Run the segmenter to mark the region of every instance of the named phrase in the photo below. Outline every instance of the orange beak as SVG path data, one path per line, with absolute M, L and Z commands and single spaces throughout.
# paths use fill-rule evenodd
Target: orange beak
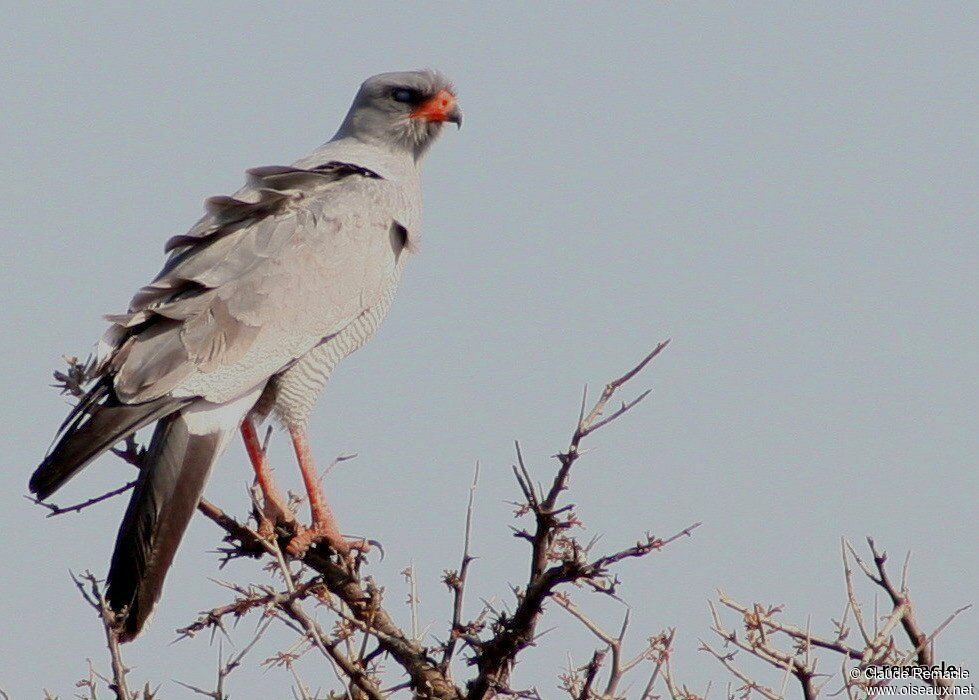
M 423 119 L 435 122 L 453 122 L 461 129 L 462 115 L 457 105 L 455 96 L 447 90 L 443 89 L 434 96 L 424 102 L 409 115 L 414 119 Z

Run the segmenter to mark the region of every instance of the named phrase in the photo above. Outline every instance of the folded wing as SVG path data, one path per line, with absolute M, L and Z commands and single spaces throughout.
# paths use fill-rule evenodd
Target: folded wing
M 160 275 L 136 294 L 127 313 L 109 318 L 114 323 L 103 340 L 103 370 L 113 374 L 115 390 L 120 400 L 129 403 L 149 401 L 169 393 L 175 396 L 199 396 L 212 401 L 230 400 L 282 370 L 381 299 L 397 264 L 397 253 L 390 241 L 401 194 L 396 186 L 364 167 L 333 162 L 309 169 L 275 166 L 249 170 L 249 185 L 234 197 L 216 197 L 207 201 L 207 214 L 187 234 L 174 237 L 166 244 L 170 255 Z

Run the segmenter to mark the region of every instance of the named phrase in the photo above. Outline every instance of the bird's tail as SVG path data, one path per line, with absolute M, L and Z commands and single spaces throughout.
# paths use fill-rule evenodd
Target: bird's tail
M 148 621 L 161 594 L 165 577 L 189 522 L 200 500 L 213 465 L 224 451 L 246 413 L 251 409 L 261 392 L 259 388 L 240 398 L 224 404 L 196 401 L 159 421 L 147 452 L 145 461 L 118 533 L 107 581 L 107 600 L 114 611 L 127 611 L 120 640 L 124 642 L 134 639 Z
M 139 429 L 179 409 L 183 401 L 166 396 L 143 403 L 130 405 L 121 403 L 116 397 L 111 385 L 111 378 L 105 378 L 91 388 L 69 415 L 62 427 L 58 441 L 31 476 L 29 488 L 41 500 L 48 498 L 90 462 L 118 442 L 126 438 Z
M 212 467 L 228 442 L 220 431 L 194 435 L 182 412 L 161 419 L 154 433 L 145 462 L 118 533 L 107 582 L 107 598 L 114 611 L 127 610 L 121 641 L 129 641 L 135 638 L 151 615 L 161 593 L 163 582 L 182 537 L 199 502 Z

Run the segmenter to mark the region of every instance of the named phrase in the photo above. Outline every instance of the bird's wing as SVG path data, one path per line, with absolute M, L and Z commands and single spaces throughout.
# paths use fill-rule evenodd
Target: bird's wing
M 135 295 L 126 314 L 109 318 L 114 324 L 105 337 L 103 371 L 113 374 L 116 393 L 126 403 L 147 401 L 169 393 L 174 396 L 199 396 L 212 401 L 228 401 L 276 374 L 378 302 L 392 278 L 405 241 L 397 216 L 411 196 L 395 183 L 356 165 L 333 162 L 311 169 L 276 166 L 249 171 L 250 183 L 235 197 L 216 197 L 207 201 L 207 214 L 187 234 L 172 238 L 165 247 L 171 254 L 158 277 Z

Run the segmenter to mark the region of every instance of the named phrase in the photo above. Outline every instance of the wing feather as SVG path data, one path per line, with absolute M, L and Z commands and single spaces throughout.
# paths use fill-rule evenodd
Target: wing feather
M 402 196 L 397 186 L 367 169 L 344 163 L 330 163 L 310 169 L 276 166 L 249 170 L 249 185 L 233 197 L 213 197 L 207 200 L 207 214 L 185 235 L 172 237 L 165 246 L 170 255 L 161 273 L 135 295 L 126 314 L 108 317 L 113 323 L 102 342 L 109 349 L 105 370 L 113 374 L 117 395 L 125 402 L 147 401 L 169 393 L 181 396 L 199 395 L 210 400 L 225 400 L 278 372 L 375 303 L 384 293 L 398 261 L 389 234 Z

